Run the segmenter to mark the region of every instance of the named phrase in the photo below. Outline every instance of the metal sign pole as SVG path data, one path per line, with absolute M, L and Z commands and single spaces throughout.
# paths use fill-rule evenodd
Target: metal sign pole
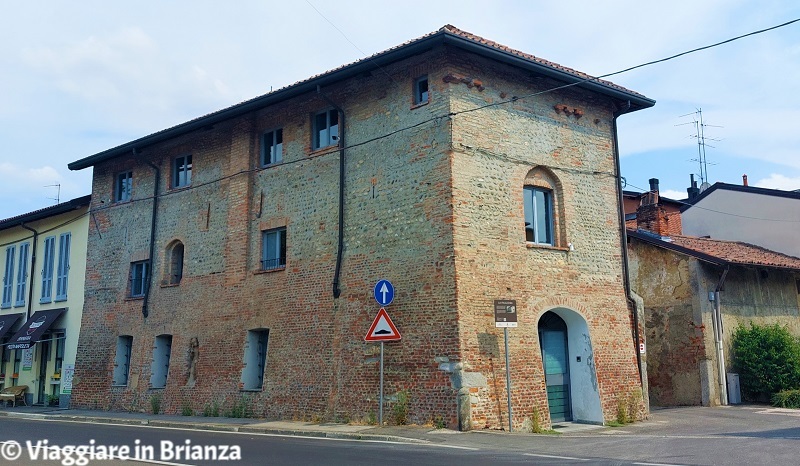
M 507 393 L 508 415 L 509 432 L 512 432 L 512 413 L 511 390 L 511 383 L 509 362 L 508 339 L 508 328 L 504 326 L 505 355 L 506 372 L 507 386 Z
M 383 426 L 383 416 L 384 394 L 384 343 L 385 342 L 381 341 L 380 346 L 380 383 L 379 420 L 379 426 Z

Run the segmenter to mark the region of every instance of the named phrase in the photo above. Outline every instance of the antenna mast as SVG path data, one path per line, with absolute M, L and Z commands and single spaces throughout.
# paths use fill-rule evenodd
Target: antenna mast
M 56 205 L 60 203 L 60 187 L 61 187 L 60 183 L 58 184 L 46 185 L 43 187 L 57 187 L 57 197 L 55 198 L 48 198 L 48 199 L 56 201 Z
M 707 172 L 708 163 L 706 155 L 706 138 L 704 134 L 705 127 L 715 125 L 709 125 L 703 122 L 702 108 L 698 108 L 695 112 L 684 115 L 680 117 L 693 116 L 694 120 L 690 123 L 695 125 L 695 134 L 693 137 L 697 138 L 698 152 L 698 159 L 690 159 L 700 164 L 700 172 L 699 174 L 701 186 L 708 183 L 708 170 Z M 707 138 L 714 141 L 719 141 L 719 139 Z M 707 146 L 713 148 L 714 146 L 709 145 Z

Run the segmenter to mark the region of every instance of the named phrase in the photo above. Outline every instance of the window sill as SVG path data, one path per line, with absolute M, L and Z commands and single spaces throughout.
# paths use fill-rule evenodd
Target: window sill
M 25 303 L 15 303 L 14 307 L 18 308 L 20 307 L 24 307 L 25 305 Z
M 132 202 L 132 199 L 127 199 L 123 200 L 116 200 L 111 204 L 116 205 L 120 205 L 127 204 Z
M 268 164 L 262 165 L 261 164 L 259 168 L 263 170 L 279 166 L 284 164 L 285 162 L 282 160 L 280 161 Z M 319 149 L 317 150 L 321 150 L 323 149 Z M 330 147 L 332 146 L 327 146 Z
M 245 389 L 243 388 L 238 390 L 241 392 L 255 393 L 259 393 L 263 391 L 263 388 L 259 389 Z
M 149 386 L 148 389 L 151 390 L 163 390 L 167 387 L 163 386 L 157 387 Z
M 124 301 L 140 301 L 144 300 L 144 296 L 139 296 L 133 297 L 129 296 L 125 298 Z
M 427 105 L 430 103 L 430 99 L 426 101 L 414 104 L 410 107 L 410 110 L 413 110 Z
M 307 154 L 308 157 L 313 157 L 325 154 L 332 150 L 339 150 L 340 148 L 339 144 L 333 144 L 328 146 L 317 148 L 312 148 L 310 153 Z
M 66 297 L 62 297 L 64 298 L 57 298 L 53 301 L 56 302 L 61 302 L 66 301 L 69 299 Z
M 9 304 L 2 304 L 4 305 L 0 305 L 0 309 L 11 309 L 11 305 Z
M 526 241 L 526 248 L 531 249 L 544 249 L 555 250 L 564 252 L 568 252 L 571 250 L 567 247 L 554 246 L 552 245 L 539 243 L 531 242 Z
M 267 269 L 265 270 L 261 269 L 254 271 L 254 275 L 264 274 L 276 272 L 285 271 L 286 270 L 286 266 L 281 266 L 283 267 L 278 267 L 271 269 Z
M 163 288 L 172 288 L 177 287 L 181 284 L 179 283 L 176 283 L 172 284 L 161 284 L 160 287 Z
M 190 184 L 188 185 L 176 187 L 171 187 L 169 191 L 172 192 L 174 192 L 186 190 L 192 187 L 192 185 Z
M 120 389 L 127 388 L 128 386 L 127 384 L 123 385 L 113 385 L 112 383 L 111 388 L 114 389 Z

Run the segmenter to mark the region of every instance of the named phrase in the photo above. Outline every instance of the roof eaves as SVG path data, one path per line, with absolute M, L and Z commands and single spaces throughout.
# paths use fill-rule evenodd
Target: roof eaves
M 0 230 L 3 230 L 62 214 L 84 207 L 89 207 L 92 195 L 87 195 L 52 206 L 41 209 L 5 219 L 0 220 Z
M 220 122 L 231 119 L 293 97 L 315 91 L 319 88 L 374 70 L 383 66 L 421 53 L 441 44 L 449 44 L 515 66 L 621 100 L 631 102 L 631 106 L 625 113 L 653 106 L 655 101 L 633 91 L 570 69 L 500 45 L 465 32 L 448 25 L 434 32 L 338 68 L 243 102 L 137 139 L 67 164 L 70 170 L 79 170 L 93 166 L 98 163 L 197 130 L 208 128 Z
M 651 234 L 645 234 L 641 232 L 628 229 L 627 234 L 629 236 L 661 248 L 684 254 L 715 265 L 724 266 L 730 265 L 730 262 L 718 257 L 714 256 L 691 249 L 671 243 Z

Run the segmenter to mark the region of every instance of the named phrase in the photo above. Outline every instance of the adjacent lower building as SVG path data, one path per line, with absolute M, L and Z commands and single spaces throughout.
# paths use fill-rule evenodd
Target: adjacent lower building
M 658 183 L 655 179 L 651 181 L 651 191 L 638 196 L 640 201 L 635 213 L 634 228 L 627 232 L 632 289 L 642 299 L 644 311 L 644 345 L 650 402 L 658 406 L 702 405 L 723 405 L 741 398 L 736 390 L 734 360 L 731 353 L 731 337 L 737 327 L 752 324 L 785 326 L 792 334 L 800 336 L 800 258 L 748 243 L 723 239 L 727 232 L 735 233 L 737 226 L 726 228 L 719 224 L 715 237 L 685 235 L 681 230 L 681 214 L 675 210 L 675 201 L 659 198 Z M 718 218 L 738 216 L 738 211 L 729 206 L 726 210 L 715 210 Z
M 441 422 L 460 429 L 508 427 L 504 330 L 495 323 L 495 301 L 516 312 L 517 327 L 507 329 L 514 429 L 538 419 L 542 426 L 566 420 L 600 423 L 616 418 L 619 405 L 631 405 L 634 417 L 643 415 L 635 317 L 626 289 L 616 118 L 653 105 L 653 100 L 614 84 L 501 45 L 447 25 L 434 33 L 293 85 L 71 163 L 70 169 L 94 168 L 84 311 L 72 402 L 75 407 L 147 411 L 157 404 L 163 412 L 223 413 L 242 408 L 252 415 L 288 419 L 371 420 L 378 412 L 380 346 L 364 338 L 379 308 L 373 286 L 382 278 L 394 284 L 394 300 L 384 307 L 403 338 L 384 346 L 386 404 L 407 411 L 410 423 Z
M 0 388 L 27 385 L 26 404 L 47 404 L 65 407 L 69 405 L 84 301 L 84 276 L 86 268 L 86 248 L 88 231 L 90 196 L 84 196 L 67 202 L 0 221 L 0 270 L 2 274 L 2 288 L 0 292 L 0 341 L 2 352 L 0 363 Z

